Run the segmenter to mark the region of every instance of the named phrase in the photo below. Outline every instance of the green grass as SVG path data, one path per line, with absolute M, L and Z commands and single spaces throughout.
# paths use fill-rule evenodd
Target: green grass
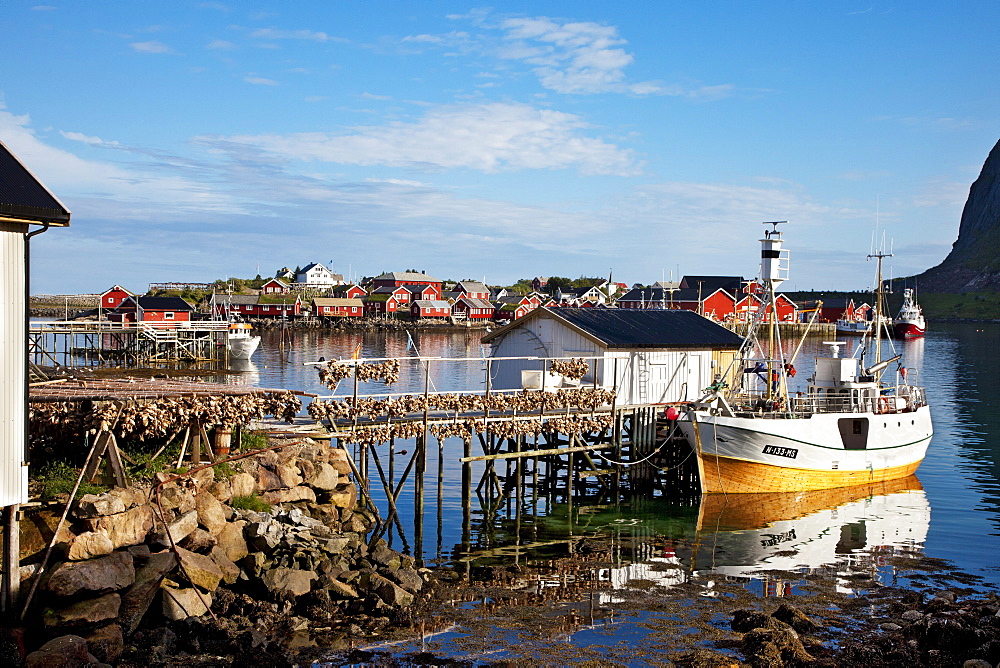
M 52 461 L 40 468 L 33 476 L 35 482 L 41 485 L 41 496 L 45 499 L 51 499 L 60 494 L 68 494 L 72 492 L 80 473 L 80 469 L 74 467 L 64 461 Z M 108 490 L 108 487 L 88 482 L 82 482 L 78 491 L 78 495 L 89 494 L 100 494 Z
M 268 446 L 268 442 L 266 432 L 262 431 L 242 430 L 240 438 L 240 446 L 243 451 L 263 449 Z
M 258 512 L 270 512 L 272 506 L 264 501 L 256 494 L 245 496 L 236 496 L 231 499 L 229 504 L 232 508 Z

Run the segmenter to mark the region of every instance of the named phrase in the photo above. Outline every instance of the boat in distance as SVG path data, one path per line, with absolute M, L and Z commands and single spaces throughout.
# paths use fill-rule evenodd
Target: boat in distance
M 763 322 L 765 309 L 760 309 L 733 366 L 720 375 L 700 400 L 688 405 L 678 418 L 678 425 L 697 455 L 702 493 L 750 493 L 804 491 L 874 483 L 908 476 L 915 472 L 925 455 L 934 430 L 924 388 L 909 383 L 906 378 L 915 376 L 900 363 L 901 355 L 881 360 L 881 328 L 872 328 L 873 345 L 862 345 L 859 350 L 874 350 L 874 361 L 840 356 L 843 341 L 826 342 L 831 355 L 815 357 L 815 370 L 802 391 L 792 392 L 788 389 L 795 374 L 794 357 L 785 361 L 768 352 L 781 349 L 779 332 L 773 320 L 767 328 Z M 787 253 L 775 222 L 762 242 L 761 285 L 773 305 L 777 286 L 787 278 Z M 875 323 L 880 321 L 884 296 L 879 279 L 876 291 Z M 877 259 L 881 278 L 881 259 L 888 256 L 880 251 L 868 257 Z
M 920 338 L 925 335 L 926 323 L 920 307 L 916 302 L 915 291 L 910 288 L 905 288 L 903 294 L 903 303 L 899 312 L 893 322 L 894 333 L 897 339 Z

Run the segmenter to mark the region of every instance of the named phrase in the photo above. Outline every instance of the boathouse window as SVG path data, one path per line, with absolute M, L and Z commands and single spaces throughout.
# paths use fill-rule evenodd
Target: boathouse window
M 165 312 L 164 315 L 164 319 L 167 320 L 172 320 L 175 318 L 175 314 L 172 312 Z

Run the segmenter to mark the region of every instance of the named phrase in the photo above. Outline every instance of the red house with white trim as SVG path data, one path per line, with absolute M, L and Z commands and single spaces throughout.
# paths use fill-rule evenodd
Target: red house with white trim
M 467 297 L 463 296 L 456 301 L 452 308 L 454 314 L 464 313 L 467 320 L 481 320 L 490 319 L 494 316 L 495 308 L 492 303 L 487 300 Z
M 227 295 L 216 297 L 215 314 L 219 316 L 238 315 L 245 317 L 264 318 L 290 318 L 301 314 L 302 306 L 301 299 L 298 295 L 286 297 L 271 295 Z
M 147 323 L 159 323 L 190 322 L 194 307 L 185 300 L 179 297 L 141 297 L 129 296 L 109 316 L 109 320 L 117 322 L 128 323 L 142 322 Z
M 368 295 L 362 299 L 364 306 L 364 311 L 366 315 L 387 315 L 394 314 L 401 310 L 406 308 L 406 303 L 401 301 L 392 293 L 373 294 Z
M 412 272 L 387 272 L 373 279 L 372 284 L 373 290 L 384 287 L 397 287 L 405 285 L 429 285 L 434 287 L 439 299 L 442 288 L 442 281 L 422 273 Z
M 317 297 L 312 300 L 312 315 L 326 318 L 363 317 L 365 304 L 361 299 L 356 299 L 335 297 Z
M 414 301 L 410 308 L 411 316 L 415 318 L 448 318 L 451 314 L 451 306 L 447 301 L 439 300 L 425 300 L 422 299 Z
M 126 298 L 134 296 L 131 292 L 119 285 L 115 285 L 100 295 L 100 304 L 102 309 L 110 311 L 116 309 Z
M 291 286 L 278 278 L 272 278 L 261 286 L 261 294 L 287 294 L 291 292 Z
M 328 295 L 332 297 L 352 299 L 359 299 L 364 297 L 367 295 L 367 291 L 363 288 L 355 284 L 342 284 L 344 285 L 335 286 L 328 291 Z

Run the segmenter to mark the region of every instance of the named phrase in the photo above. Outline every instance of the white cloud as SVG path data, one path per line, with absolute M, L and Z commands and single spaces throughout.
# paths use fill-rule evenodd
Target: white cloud
M 384 126 L 355 127 L 351 133 L 338 134 L 318 132 L 286 135 L 237 136 L 225 138 L 202 137 L 201 141 L 211 144 L 217 141 L 248 146 L 288 159 L 371 166 L 378 165 L 424 169 L 461 168 L 490 173 L 526 169 L 576 169 L 585 174 L 633 175 L 639 173 L 639 164 L 632 151 L 583 134 L 586 124 L 575 115 L 518 104 L 487 103 L 468 106 L 451 106 L 434 109 L 415 123 L 394 122 Z
M 236 48 L 235 44 L 229 41 L 221 39 L 216 39 L 209 42 L 205 47 L 210 50 L 232 50 Z
M 158 41 L 147 41 L 145 42 L 134 42 L 130 44 L 130 47 L 138 53 L 153 54 L 168 54 L 173 52 L 170 47 Z
M 347 42 L 348 40 L 341 38 L 331 36 L 324 32 L 307 30 L 281 30 L 266 28 L 257 29 L 250 33 L 251 37 L 255 38 L 276 40 L 281 39 L 303 40 L 321 42 Z
M 250 75 L 244 76 L 244 81 L 248 83 L 256 85 L 277 86 L 278 82 L 272 79 L 256 76 Z

